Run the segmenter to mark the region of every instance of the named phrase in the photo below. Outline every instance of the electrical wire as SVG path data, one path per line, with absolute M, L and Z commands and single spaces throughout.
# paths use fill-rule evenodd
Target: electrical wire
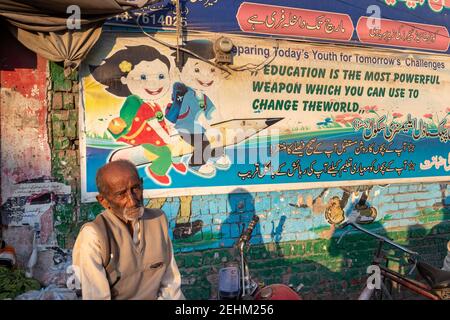
M 181 61 L 180 60 L 180 54 L 179 49 L 180 47 L 179 40 L 181 36 L 181 13 L 180 0 L 176 0 L 176 13 L 177 23 L 176 27 L 177 39 L 177 62 Z
M 244 65 L 235 67 L 230 66 L 226 66 L 231 70 L 240 72 L 241 71 L 249 71 L 254 72 L 258 71 L 262 69 L 267 65 L 271 63 L 276 57 L 277 55 L 276 53 L 279 47 L 279 41 L 275 39 L 276 45 L 277 46 L 273 49 L 274 53 L 270 55 L 265 60 L 258 64 L 248 63 Z
M 179 59 L 178 51 L 181 51 L 191 55 L 198 59 L 218 68 L 226 73 L 227 73 L 227 77 L 232 74 L 232 71 L 238 72 L 247 71 L 254 72 L 258 71 L 262 69 L 267 65 L 271 63 L 276 57 L 276 51 L 279 47 L 279 42 L 280 41 L 276 40 L 276 46 L 273 53 L 265 60 L 258 64 L 249 63 L 241 66 L 232 67 L 230 66 L 224 66 L 214 62 L 207 60 L 191 51 L 179 46 L 178 44 L 179 30 L 177 25 L 177 46 L 172 45 L 153 36 L 145 31 L 145 30 L 139 22 L 137 17 L 132 13 L 131 15 L 139 28 L 143 34 L 144 34 L 152 40 L 173 50 L 177 51 L 177 59 Z M 181 19 L 177 19 L 181 24 Z
M 179 50 L 186 53 L 191 55 L 196 58 L 205 62 L 227 73 L 227 74 L 231 74 L 230 71 L 225 68 L 219 64 L 213 62 L 203 58 L 195 53 L 182 47 L 174 46 L 151 35 L 145 31 L 138 21 L 138 20 L 134 14 L 132 14 L 132 16 L 136 24 L 139 28 L 143 34 L 144 34 L 152 40 L 171 49 L 175 51 Z
M 272 54 L 259 64 L 250 63 L 240 66 L 233 67 L 228 65 L 225 67 L 219 64 L 210 61 L 205 59 L 189 50 L 180 47 L 179 39 L 181 38 L 181 9 L 180 0 L 175 0 L 176 10 L 177 25 L 176 26 L 176 37 L 177 45 L 173 46 L 147 33 L 139 22 L 139 21 L 134 12 L 131 12 L 131 16 L 132 16 L 136 24 L 143 33 L 148 37 L 157 42 L 174 50 L 176 50 L 177 62 L 179 62 L 180 58 L 180 51 L 185 52 L 205 62 L 214 66 L 227 73 L 227 76 L 231 75 L 230 70 L 237 72 L 247 71 L 254 72 L 258 71 L 262 69 L 267 65 L 271 63 L 277 56 L 276 52 L 279 47 L 279 43 L 280 42 L 276 41 L 276 46 L 274 49 L 274 53 Z
M 133 12 L 130 13 L 141 32 L 154 41 L 171 49 L 176 51 L 177 59 L 177 63 L 180 59 L 180 51 L 184 52 L 221 70 L 226 73 L 228 78 L 232 71 L 237 72 L 247 71 L 256 72 L 262 69 L 273 61 L 277 56 L 276 52 L 279 47 L 279 43 L 278 39 L 275 39 L 277 45 L 274 50 L 274 53 L 272 54 L 259 64 L 249 63 L 239 66 L 232 66 L 226 65 L 226 66 L 207 60 L 191 51 L 184 48 L 178 43 L 181 36 L 181 11 L 180 0 L 176 0 L 176 10 L 177 24 L 176 28 L 177 40 L 177 45 L 175 46 L 158 39 L 146 32 Z M 343 0 L 336 0 L 339 2 L 351 7 L 365 11 L 366 9 Z M 429 32 L 431 31 L 409 24 L 407 22 L 401 21 L 406 25 L 418 30 Z M 381 0 L 375 0 L 379 3 L 385 3 Z M 446 38 L 450 38 L 450 37 L 443 35 L 439 35 Z M 408 12 L 411 15 L 420 18 L 420 17 Z

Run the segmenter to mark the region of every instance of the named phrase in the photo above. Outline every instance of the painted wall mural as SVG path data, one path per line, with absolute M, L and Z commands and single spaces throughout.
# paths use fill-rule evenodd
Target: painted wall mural
M 367 216 L 374 208 L 378 216 L 373 223 L 364 225 L 366 229 L 390 239 L 420 253 L 422 260 L 440 269 L 448 252 L 447 248 L 450 228 L 450 186 L 446 183 L 413 184 L 351 187 L 256 193 L 240 189 L 241 194 L 223 195 L 193 196 L 189 201 L 192 213 L 192 221 L 202 220 L 203 229 L 181 239 L 173 239 L 177 262 L 182 273 L 183 290 L 188 297 L 204 299 L 215 299 L 217 295 L 219 269 L 235 261 L 237 252 L 232 247 L 255 212 L 260 218 L 248 254 L 252 276 L 266 283 L 285 283 L 299 289 L 305 299 L 356 299 L 367 278 L 367 269 L 377 248 L 377 241 L 359 232 L 351 232 L 338 242 L 344 231 L 325 220 L 326 212 L 330 207 L 342 212 L 347 217 L 353 214 Z M 151 199 L 149 206 L 161 206 L 168 216 L 171 230 L 175 229 L 177 217 L 184 201 L 177 198 Z M 390 267 L 399 272 L 406 272 L 410 270 L 400 253 L 389 252 L 394 256 L 389 263 Z
M 448 207 L 450 203 L 448 183 L 438 184 L 384 185 L 317 189 L 281 192 L 255 193 L 242 188 L 237 188 L 234 193 L 225 195 L 151 199 L 146 206 L 163 209 L 168 216 L 175 250 L 180 253 L 196 252 L 211 249 L 232 248 L 241 233 L 246 227 L 255 213 L 261 218 L 255 229 L 251 243 L 268 245 L 292 242 L 305 242 L 319 240 L 329 240 L 343 231 L 335 228 L 342 220 L 355 215 L 362 224 L 367 223 L 365 227 L 377 232 L 389 230 L 402 230 L 420 225 L 432 226 L 437 223 L 446 224 L 449 217 Z M 447 240 L 443 239 L 444 248 Z

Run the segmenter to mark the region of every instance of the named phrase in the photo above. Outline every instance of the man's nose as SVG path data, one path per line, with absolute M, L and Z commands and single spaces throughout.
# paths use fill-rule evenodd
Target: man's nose
M 137 206 L 139 202 L 139 198 L 138 200 L 136 196 L 131 190 L 128 190 L 127 193 L 127 203 L 131 206 Z

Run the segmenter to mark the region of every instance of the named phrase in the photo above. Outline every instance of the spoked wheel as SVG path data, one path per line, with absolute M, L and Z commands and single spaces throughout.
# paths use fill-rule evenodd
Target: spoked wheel
M 371 288 L 370 289 L 368 285 L 365 286 L 363 290 L 360 294 L 358 298 L 358 300 L 392 300 L 392 284 L 391 280 L 387 279 L 383 279 L 380 284 L 380 288 Z
M 392 281 L 389 279 L 384 279 L 381 283 L 381 288 L 375 290 L 373 296 L 372 295 L 372 300 L 393 300 L 392 291 Z

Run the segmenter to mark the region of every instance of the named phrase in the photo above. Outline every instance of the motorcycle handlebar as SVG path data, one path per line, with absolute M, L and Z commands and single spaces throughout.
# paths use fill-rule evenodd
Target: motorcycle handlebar
M 346 221 L 338 228 L 343 229 L 350 225 L 351 226 L 356 229 L 369 235 L 379 240 L 389 244 L 394 247 L 400 250 L 413 256 L 417 256 L 419 254 L 416 252 L 408 249 L 396 243 L 385 237 L 381 236 L 366 229 L 360 226 L 356 223 L 351 221 Z M 340 237 L 342 238 L 346 233 L 345 233 Z M 341 238 L 340 240 L 337 242 L 340 242 Z
M 251 238 L 252 233 L 254 228 L 258 222 L 259 221 L 259 217 L 256 215 L 254 215 L 248 226 L 246 230 L 243 231 L 239 239 L 238 243 L 240 244 L 248 242 Z

